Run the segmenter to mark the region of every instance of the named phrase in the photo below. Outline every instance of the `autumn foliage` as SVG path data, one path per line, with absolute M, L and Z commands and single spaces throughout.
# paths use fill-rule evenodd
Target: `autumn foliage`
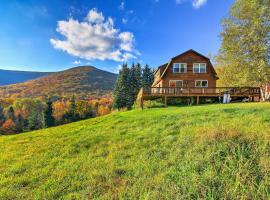
M 86 99 L 86 100 L 71 98 L 63 98 L 59 99 L 57 98 L 49 101 L 45 99 L 35 99 L 31 98 L 17 99 L 0 99 L 0 134 L 6 134 L 17 133 L 49 127 L 53 125 L 59 125 L 93 117 L 109 114 L 111 112 L 112 104 L 112 100 L 109 96 L 107 97 L 103 97 L 99 99 Z
M 3 123 L 2 127 L 2 131 L 6 133 L 14 133 L 16 132 L 15 128 L 16 130 L 16 125 L 13 121 L 12 119 L 8 119 Z

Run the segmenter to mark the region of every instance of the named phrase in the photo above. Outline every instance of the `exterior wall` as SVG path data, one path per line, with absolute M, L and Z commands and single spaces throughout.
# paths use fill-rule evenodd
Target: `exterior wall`
M 162 84 L 162 80 L 160 80 L 162 74 L 165 69 L 165 67 L 168 65 L 166 64 L 162 66 L 156 71 L 156 72 L 154 76 L 154 82 L 152 86 L 155 87 L 163 87 Z
M 159 80 L 161 75 L 160 69 L 156 71 L 158 72 L 155 73 L 154 79 L 155 81 L 154 82 L 157 80 Z
M 216 87 L 216 79 L 215 72 L 209 60 L 196 54 L 192 52 L 191 52 L 184 54 L 177 57 L 173 59 L 169 67 L 166 72 L 165 76 L 162 79 L 163 82 L 162 87 L 169 87 L 169 81 L 172 80 L 183 80 L 184 87 L 195 87 L 195 80 L 207 80 L 208 82 L 208 87 Z M 187 63 L 187 72 L 185 73 L 173 73 L 173 63 Z M 193 73 L 193 63 L 206 63 L 206 73 Z

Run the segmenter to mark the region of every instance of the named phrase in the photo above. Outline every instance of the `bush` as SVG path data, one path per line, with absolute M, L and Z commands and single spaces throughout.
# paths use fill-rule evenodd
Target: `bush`
M 165 105 L 162 99 L 158 99 L 156 100 L 152 100 L 144 101 L 144 107 L 147 108 L 156 108 L 165 107 Z
M 195 98 L 193 97 L 171 97 L 169 98 L 168 99 L 168 105 L 193 105 L 195 102 Z

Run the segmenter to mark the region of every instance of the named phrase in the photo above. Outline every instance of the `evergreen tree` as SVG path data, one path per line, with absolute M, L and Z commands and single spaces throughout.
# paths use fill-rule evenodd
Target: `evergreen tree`
M 39 100 L 35 100 L 32 108 L 29 114 L 27 128 L 29 130 L 34 130 L 41 129 L 45 127 L 45 119 L 44 114 L 46 107 L 46 106 L 43 102 Z
M 47 106 L 45 112 L 45 121 L 46 127 L 50 127 L 55 125 L 55 120 L 53 116 L 53 104 L 51 100 L 49 100 L 46 102 Z
M 141 79 L 142 73 L 140 64 L 138 63 L 137 65 L 133 64 L 130 70 L 129 79 L 129 90 L 127 105 L 128 109 L 130 109 L 134 103 L 136 99 L 138 93 L 141 87 Z
M 265 85 L 270 81 L 270 42 L 269 44 L 270 38 L 270 5 L 269 0 L 236 0 L 230 11 L 230 16 L 223 20 L 223 30 L 221 34 L 222 44 L 217 59 L 219 67 L 223 68 L 219 76 L 224 86 L 256 86 L 261 87 L 262 97 L 265 98 Z
M 113 94 L 114 100 L 114 102 L 113 107 L 119 109 L 124 108 L 131 109 L 136 99 L 138 93 L 143 84 L 146 88 L 146 86 L 151 86 L 152 83 L 154 78 L 153 76 L 153 72 L 149 67 L 148 65 L 145 66 L 143 75 L 142 72 L 141 66 L 138 62 L 138 64 L 133 64 L 130 69 L 128 68 L 127 64 L 124 64 L 121 69 L 118 76 Z
M 20 133 L 23 132 L 27 124 L 26 125 L 26 121 L 21 114 L 19 114 L 16 119 L 15 121 L 16 131 L 16 132 Z
M 70 102 L 70 113 L 74 116 L 75 115 L 76 105 L 75 96 L 72 96 L 72 98 Z
M 0 104 L 0 128 L 5 121 L 4 110 L 2 106 Z
M 11 106 L 10 106 L 7 111 L 6 115 L 6 119 L 9 119 L 13 121 L 14 123 L 16 119 L 13 107 Z
M 78 114 L 76 112 L 76 103 L 75 96 L 72 96 L 72 97 L 70 101 L 70 106 L 69 111 L 62 117 L 66 120 L 65 121 L 69 122 L 73 122 L 78 120 L 79 118 Z
M 44 113 L 39 111 L 40 110 L 33 109 L 30 113 L 28 120 L 28 129 L 31 130 L 35 130 L 45 128 L 45 122 Z
M 122 67 L 122 68 L 119 72 L 119 74 L 116 82 L 114 91 L 113 92 L 114 101 L 113 103 L 113 107 L 119 109 L 124 108 L 128 106 L 128 104 L 130 96 L 130 87 L 129 83 L 130 77 L 129 78 L 130 73 L 130 69 L 128 68 L 127 64 L 123 64 Z
M 151 68 L 147 65 L 143 68 L 142 72 L 143 70 L 142 75 L 142 87 L 144 88 L 148 88 L 152 86 L 154 79 L 154 74 L 152 69 L 151 71 Z

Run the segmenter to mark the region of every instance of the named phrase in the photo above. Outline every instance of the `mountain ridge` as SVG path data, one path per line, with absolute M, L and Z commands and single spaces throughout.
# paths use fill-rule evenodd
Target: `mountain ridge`
M 2 97 L 9 98 L 42 97 L 50 95 L 63 96 L 69 97 L 75 95 L 80 98 L 91 96 L 103 96 L 111 93 L 113 89 L 117 76 L 118 75 L 104 70 L 99 69 L 93 66 L 77 66 L 79 67 L 74 67 L 61 71 L 50 73 L 45 76 L 39 77 L 35 79 L 29 80 L 25 82 L 12 84 L 3 86 L 0 87 L 0 94 Z
M 12 70 L 0 69 L 0 86 L 8 85 L 13 84 L 19 83 L 31 80 L 42 77 L 42 76 L 46 76 L 55 72 L 48 72 L 30 71 L 16 70 Z

